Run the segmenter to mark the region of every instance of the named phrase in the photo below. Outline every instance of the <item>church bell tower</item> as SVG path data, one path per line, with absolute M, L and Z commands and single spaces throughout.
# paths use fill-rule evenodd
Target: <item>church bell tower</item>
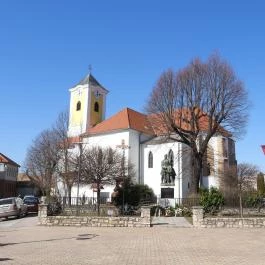
M 87 132 L 89 128 L 94 126 L 104 120 L 105 118 L 106 96 L 108 92 L 93 76 L 90 72 L 89 74 L 76 85 L 70 89 L 70 107 L 69 116 L 68 137 L 74 137 Z

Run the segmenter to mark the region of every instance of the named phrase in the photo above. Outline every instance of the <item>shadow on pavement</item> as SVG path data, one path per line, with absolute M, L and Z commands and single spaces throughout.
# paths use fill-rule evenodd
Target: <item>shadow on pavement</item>
M 59 240 L 73 239 L 80 240 L 91 239 L 99 235 L 93 234 L 82 234 L 84 235 L 79 235 L 76 237 L 71 237 L 59 238 L 43 240 L 28 241 L 22 242 L 6 243 L 0 243 L 0 247 L 8 246 L 11 245 L 26 244 L 35 243 L 44 242 L 61 241 Z

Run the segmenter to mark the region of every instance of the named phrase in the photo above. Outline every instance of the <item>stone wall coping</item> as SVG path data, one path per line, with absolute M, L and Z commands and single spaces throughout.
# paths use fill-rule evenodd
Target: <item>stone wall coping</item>
M 215 216 L 217 217 L 206 217 L 202 220 L 265 220 L 265 217 L 221 217 Z

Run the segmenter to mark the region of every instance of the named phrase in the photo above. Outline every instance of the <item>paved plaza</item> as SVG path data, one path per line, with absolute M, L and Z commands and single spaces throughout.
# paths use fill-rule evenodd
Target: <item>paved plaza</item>
M 108 264 L 135 265 L 192 264 L 196 265 L 203 264 L 209 264 L 213 265 L 218 264 L 247 264 L 251 265 L 265 264 L 265 229 L 210 229 L 178 228 L 158 226 L 150 228 L 102 228 L 68 227 L 41 227 L 36 225 L 37 221 L 37 217 L 31 217 L 18 220 L 0 221 L 0 264 L 40 264 L 69 264 L 73 265 L 84 264 Z

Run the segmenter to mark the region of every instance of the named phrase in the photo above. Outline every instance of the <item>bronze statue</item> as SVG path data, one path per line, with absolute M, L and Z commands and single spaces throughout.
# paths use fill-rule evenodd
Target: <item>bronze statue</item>
M 173 167 L 173 163 L 168 158 L 166 154 L 164 157 L 164 158 L 161 163 L 161 180 L 162 184 L 174 184 L 176 174 L 174 169 Z

